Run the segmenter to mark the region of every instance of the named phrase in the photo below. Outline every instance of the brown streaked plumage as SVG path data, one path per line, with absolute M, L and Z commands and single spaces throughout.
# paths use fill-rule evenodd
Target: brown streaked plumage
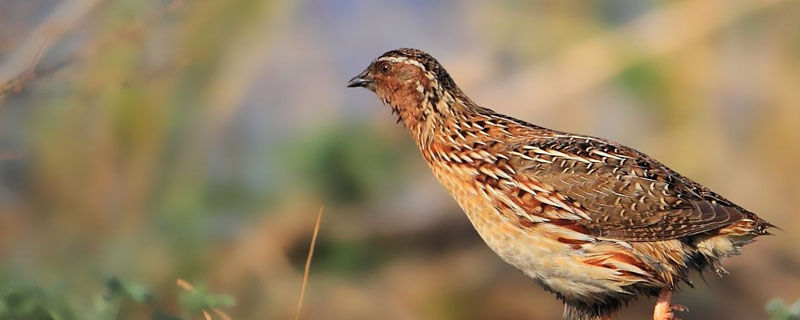
M 606 319 L 623 304 L 639 296 L 659 296 L 654 319 L 672 319 L 679 306 L 669 305 L 669 294 L 681 282 L 689 283 L 688 274 L 692 269 L 702 271 L 708 269 L 723 273 L 722 258 L 738 254 L 741 247 L 760 235 L 765 235 L 771 224 L 640 152 L 604 139 L 550 130 L 478 106 L 462 92 L 442 66 L 428 54 L 416 49 L 399 49 L 387 52 L 372 62 L 368 68 L 349 82 L 347 87 L 364 87 L 375 92 L 382 101 L 389 105 L 410 132 L 434 174 L 454 197 L 488 246 L 503 259 L 529 276 L 565 303 L 564 319 Z

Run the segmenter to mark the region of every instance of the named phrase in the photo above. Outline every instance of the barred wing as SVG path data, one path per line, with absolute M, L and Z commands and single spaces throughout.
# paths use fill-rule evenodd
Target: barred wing
M 596 138 L 564 134 L 551 137 L 534 139 L 510 145 L 510 151 L 516 155 L 513 165 L 524 179 L 529 179 L 550 187 L 574 205 L 579 206 L 588 218 L 577 221 L 594 236 L 629 241 L 655 241 L 672 239 L 689 236 L 721 228 L 740 220 L 746 215 L 746 211 L 707 189 L 673 171 L 657 161 L 633 149 Z

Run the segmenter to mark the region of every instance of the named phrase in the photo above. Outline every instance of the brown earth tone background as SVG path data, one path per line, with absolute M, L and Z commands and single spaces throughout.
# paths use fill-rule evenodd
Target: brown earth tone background
M 435 55 L 461 86 L 478 104 L 551 128 L 609 138 L 645 152 L 781 227 L 782 231 L 746 247 L 744 255 L 727 260 L 730 277 L 708 274 L 674 298 L 691 309 L 684 319 L 770 319 L 768 308 L 800 300 L 800 2 L 788 0 L 614 1 L 374 2 L 352 1 L 34 0 L 0 2 L 0 303 L 0 318 L 69 319 L 202 319 L 201 310 L 218 308 L 236 319 L 284 319 L 294 317 L 308 247 L 318 207 L 326 206 L 302 311 L 304 319 L 557 319 L 562 305 L 513 268 L 503 263 L 482 243 L 459 208 L 434 179 L 406 133 L 371 92 L 344 88 L 347 80 L 385 50 L 413 46 Z M 641 300 L 622 312 L 620 319 L 650 318 L 654 301 Z M 190 293 L 175 284 L 180 277 L 198 289 Z M 789 319 L 773 310 L 773 319 Z

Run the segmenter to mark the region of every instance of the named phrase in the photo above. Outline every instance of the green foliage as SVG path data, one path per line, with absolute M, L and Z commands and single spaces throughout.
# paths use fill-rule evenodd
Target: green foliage
M 765 308 L 770 317 L 771 320 L 800 320 L 800 300 L 796 301 L 795 303 L 790 306 L 787 306 L 784 301 L 778 298 L 774 298 L 767 303 Z
M 617 77 L 617 81 L 630 90 L 630 92 L 637 95 L 641 98 L 647 100 L 647 105 L 655 106 L 659 103 L 665 103 L 659 100 L 663 99 L 663 91 L 666 86 L 667 80 L 661 66 L 653 61 L 643 61 L 633 64 L 629 67 L 624 69 Z
M 384 252 L 385 248 L 382 248 L 379 244 L 372 242 L 357 240 L 340 240 L 338 241 L 321 241 L 315 252 L 315 268 L 340 275 L 354 277 L 361 277 L 375 270 L 378 266 L 384 262 L 386 258 Z
M 148 287 L 142 283 L 131 281 L 125 282 L 115 277 L 111 277 L 105 281 L 107 293 L 100 299 L 96 299 L 95 304 L 95 318 L 100 319 L 120 319 L 125 312 L 123 310 L 130 310 L 139 307 L 143 304 L 154 302 L 155 300 Z
M 95 297 L 94 302 L 89 309 L 85 306 L 70 306 L 66 304 L 67 298 L 64 294 L 59 295 L 52 293 L 60 291 L 49 288 L 41 288 L 34 284 L 28 283 L 20 283 L 0 282 L 0 319 L 51 320 L 94 319 L 102 320 L 113 319 L 127 319 L 134 315 L 142 315 L 154 320 L 169 320 L 194 319 L 204 310 L 234 306 L 235 302 L 231 296 L 213 293 L 203 286 L 199 286 L 190 291 L 184 291 L 179 294 L 179 305 L 182 318 L 171 315 L 165 308 L 163 303 L 153 295 L 151 290 L 146 284 L 135 281 L 124 281 L 115 277 L 111 277 L 105 281 L 106 290 L 105 294 Z M 88 312 L 82 317 L 77 315 L 75 311 Z
M 31 285 L 12 283 L 3 283 L 0 286 L 0 319 L 64 320 L 77 318 L 62 304 L 63 300 L 59 299 L 49 294 L 43 289 Z
M 321 131 L 307 138 L 302 138 L 291 142 L 285 160 L 288 166 L 295 171 L 294 175 L 300 177 L 307 186 L 327 199 L 326 203 L 352 203 L 375 196 L 382 190 L 392 190 L 400 177 L 396 175 L 403 159 L 414 152 L 407 150 L 400 150 L 387 142 L 370 129 L 356 125 L 348 125 Z
M 143 283 L 131 282 L 124 283 L 116 278 L 112 277 L 107 281 L 107 285 L 109 292 L 105 300 L 122 299 L 130 299 L 138 303 L 143 303 L 153 299 L 149 289 Z

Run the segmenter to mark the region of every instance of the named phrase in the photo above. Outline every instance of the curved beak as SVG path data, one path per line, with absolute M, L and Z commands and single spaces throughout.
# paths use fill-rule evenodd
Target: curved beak
M 347 82 L 347 87 L 363 87 L 368 88 L 373 82 L 373 80 L 371 76 L 368 72 L 368 70 L 364 70 L 363 72 L 356 76 L 350 79 L 348 83 Z

